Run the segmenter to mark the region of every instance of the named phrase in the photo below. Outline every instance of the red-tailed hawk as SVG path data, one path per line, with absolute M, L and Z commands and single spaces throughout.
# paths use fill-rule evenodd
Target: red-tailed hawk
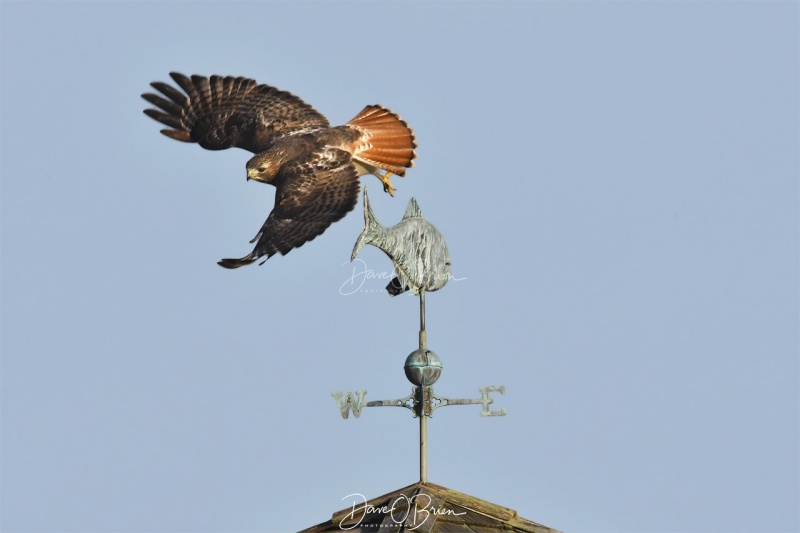
M 183 142 L 195 142 L 205 149 L 216 150 L 238 147 L 257 154 L 246 163 L 247 178 L 276 186 L 275 204 L 266 221 L 252 242 L 257 242 L 253 252 L 239 259 L 224 259 L 217 263 L 226 268 L 236 268 L 278 253 L 284 254 L 321 234 L 355 207 L 360 188 L 359 176 L 371 173 L 381 180 L 386 191 L 393 195 L 394 189 L 389 180 L 391 174 L 402 176 L 414 163 L 416 143 L 413 132 L 397 114 L 379 105 L 369 105 L 343 126 L 330 127 L 327 119 L 299 98 L 285 91 L 243 77 L 193 76 L 171 73 L 171 77 L 183 92 L 164 82 L 150 83 L 160 94 L 146 93 L 141 96 L 159 109 L 145 109 L 145 114 L 171 128 L 160 130 L 164 135 Z

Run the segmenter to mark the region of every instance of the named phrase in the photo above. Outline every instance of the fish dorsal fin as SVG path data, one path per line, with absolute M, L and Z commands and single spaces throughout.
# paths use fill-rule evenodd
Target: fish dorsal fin
M 418 205 L 415 199 L 413 196 L 410 200 L 404 215 L 403 220 L 410 218 L 422 218 L 423 216 L 421 210 Z

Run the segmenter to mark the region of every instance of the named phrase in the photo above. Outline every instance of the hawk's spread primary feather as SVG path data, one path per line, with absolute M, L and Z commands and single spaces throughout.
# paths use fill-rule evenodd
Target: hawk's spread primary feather
M 224 259 L 218 263 L 227 268 L 236 268 L 276 253 L 284 254 L 321 234 L 355 207 L 359 190 L 359 175 L 376 174 L 390 194 L 394 191 L 387 178 L 391 174 L 403 175 L 414 163 L 416 143 L 413 132 L 397 114 L 379 105 L 369 105 L 344 126 L 330 127 L 325 117 L 294 95 L 244 77 L 192 76 L 170 73 L 180 90 L 161 81 L 150 84 L 161 94 L 146 93 L 141 96 L 158 109 L 145 109 L 145 114 L 169 127 L 160 131 L 165 135 L 182 142 L 195 142 L 205 149 L 216 150 L 238 147 L 257 154 L 247 162 L 248 178 L 276 186 L 275 205 L 253 242 L 258 241 L 253 251 L 241 259 Z

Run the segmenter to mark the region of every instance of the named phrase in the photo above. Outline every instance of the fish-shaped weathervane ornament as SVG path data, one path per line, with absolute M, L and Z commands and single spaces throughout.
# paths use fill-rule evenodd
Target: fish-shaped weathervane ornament
M 351 257 L 352 262 L 364 245 L 370 244 L 382 250 L 394 263 L 396 276 L 385 288 L 392 297 L 409 290 L 416 294 L 440 290 L 449 280 L 451 263 L 444 237 L 432 224 L 425 219 L 415 199 L 411 198 L 401 222 L 394 226 L 387 228 L 380 225 L 369 203 L 366 187 L 364 187 L 364 206 L 365 228 L 355 244 Z

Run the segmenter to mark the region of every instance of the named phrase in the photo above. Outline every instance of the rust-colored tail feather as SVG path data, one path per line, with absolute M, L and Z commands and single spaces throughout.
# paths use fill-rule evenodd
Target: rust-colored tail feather
M 388 109 L 378 105 L 368 105 L 355 117 L 347 123 L 365 132 L 365 147 L 354 154 L 355 157 L 400 176 L 405 175 L 405 169 L 413 166 L 413 159 L 417 156 L 413 149 L 417 147 L 413 130 L 395 113 Z

